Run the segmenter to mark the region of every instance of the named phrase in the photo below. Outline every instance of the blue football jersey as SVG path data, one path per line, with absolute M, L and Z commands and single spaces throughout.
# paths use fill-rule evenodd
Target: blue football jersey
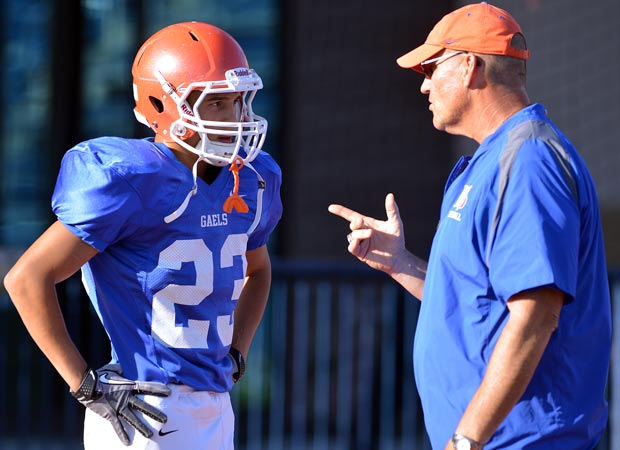
M 231 361 L 226 357 L 232 338 L 234 309 L 242 289 L 247 265 L 245 252 L 265 245 L 281 216 L 282 208 L 279 192 L 281 181 L 281 170 L 268 153 L 263 152 L 249 165 L 239 171 L 239 194 L 250 208 L 248 213 L 224 212 L 222 206 L 233 190 L 234 175 L 225 166 L 211 185 L 197 179 L 197 191 L 180 215 L 171 221 L 164 221 L 183 204 L 194 185 L 193 173 L 180 162 L 166 146 L 149 139 L 145 140 L 104 137 L 81 143 L 68 151 L 63 159 L 52 201 L 53 209 L 59 220 L 76 235 L 100 252 L 82 268 L 83 283 L 94 307 L 111 340 L 113 361 L 121 364 L 125 376 L 131 379 L 184 384 L 200 390 L 223 392 L 231 389 Z

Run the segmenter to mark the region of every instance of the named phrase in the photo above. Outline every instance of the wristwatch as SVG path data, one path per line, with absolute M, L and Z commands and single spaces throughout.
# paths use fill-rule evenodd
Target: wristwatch
M 452 437 L 451 441 L 455 450 L 482 450 L 484 445 L 463 435 L 456 433 Z
M 240 351 L 235 348 L 231 346 L 229 350 L 229 354 L 237 365 L 237 371 L 232 374 L 233 379 L 235 383 L 244 375 L 246 367 L 245 366 L 245 361 Z

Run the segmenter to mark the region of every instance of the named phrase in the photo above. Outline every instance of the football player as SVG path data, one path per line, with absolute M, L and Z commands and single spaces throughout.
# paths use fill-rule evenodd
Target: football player
M 134 139 L 103 137 L 82 142 L 69 150 L 63 158 L 51 204 L 57 219 L 17 261 L 5 279 L 5 285 L 30 335 L 69 386 L 72 395 L 86 407 L 84 439 L 86 449 L 134 448 L 138 449 L 233 448 L 234 417 L 228 392 L 245 371 L 245 357 L 263 314 L 270 288 L 271 266 L 266 243 L 281 216 L 281 170 L 269 154 L 261 150 L 267 130 L 267 121 L 252 111 L 252 99 L 262 87 L 261 77 L 249 66 L 241 46 L 226 32 L 207 23 L 189 22 L 168 26 L 151 36 L 138 51 L 132 68 L 136 118 L 154 131 L 154 138 Z M 89 298 L 111 340 L 111 362 L 97 371 L 89 366 L 67 332 L 54 287 L 80 269 Z

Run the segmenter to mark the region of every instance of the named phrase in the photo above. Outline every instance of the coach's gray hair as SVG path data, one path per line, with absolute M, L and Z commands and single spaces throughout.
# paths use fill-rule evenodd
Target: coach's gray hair
M 503 86 L 516 88 L 525 86 L 526 76 L 526 61 L 521 59 L 502 55 L 476 54 L 486 67 L 484 71 L 490 83 Z M 518 49 L 527 50 L 525 38 L 521 33 L 516 33 L 511 40 L 511 46 Z

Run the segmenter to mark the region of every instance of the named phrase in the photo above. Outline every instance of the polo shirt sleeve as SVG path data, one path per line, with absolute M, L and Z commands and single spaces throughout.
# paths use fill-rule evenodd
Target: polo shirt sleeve
M 578 265 L 580 223 L 578 206 L 566 175 L 562 171 L 557 157 L 544 141 L 536 139 L 527 139 L 520 147 L 508 175 L 508 182 L 500 208 L 499 220 L 487 253 L 490 283 L 498 298 L 505 303 L 512 296 L 522 291 L 544 286 L 552 286 L 564 292 L 569 302 L 575 296 Z

